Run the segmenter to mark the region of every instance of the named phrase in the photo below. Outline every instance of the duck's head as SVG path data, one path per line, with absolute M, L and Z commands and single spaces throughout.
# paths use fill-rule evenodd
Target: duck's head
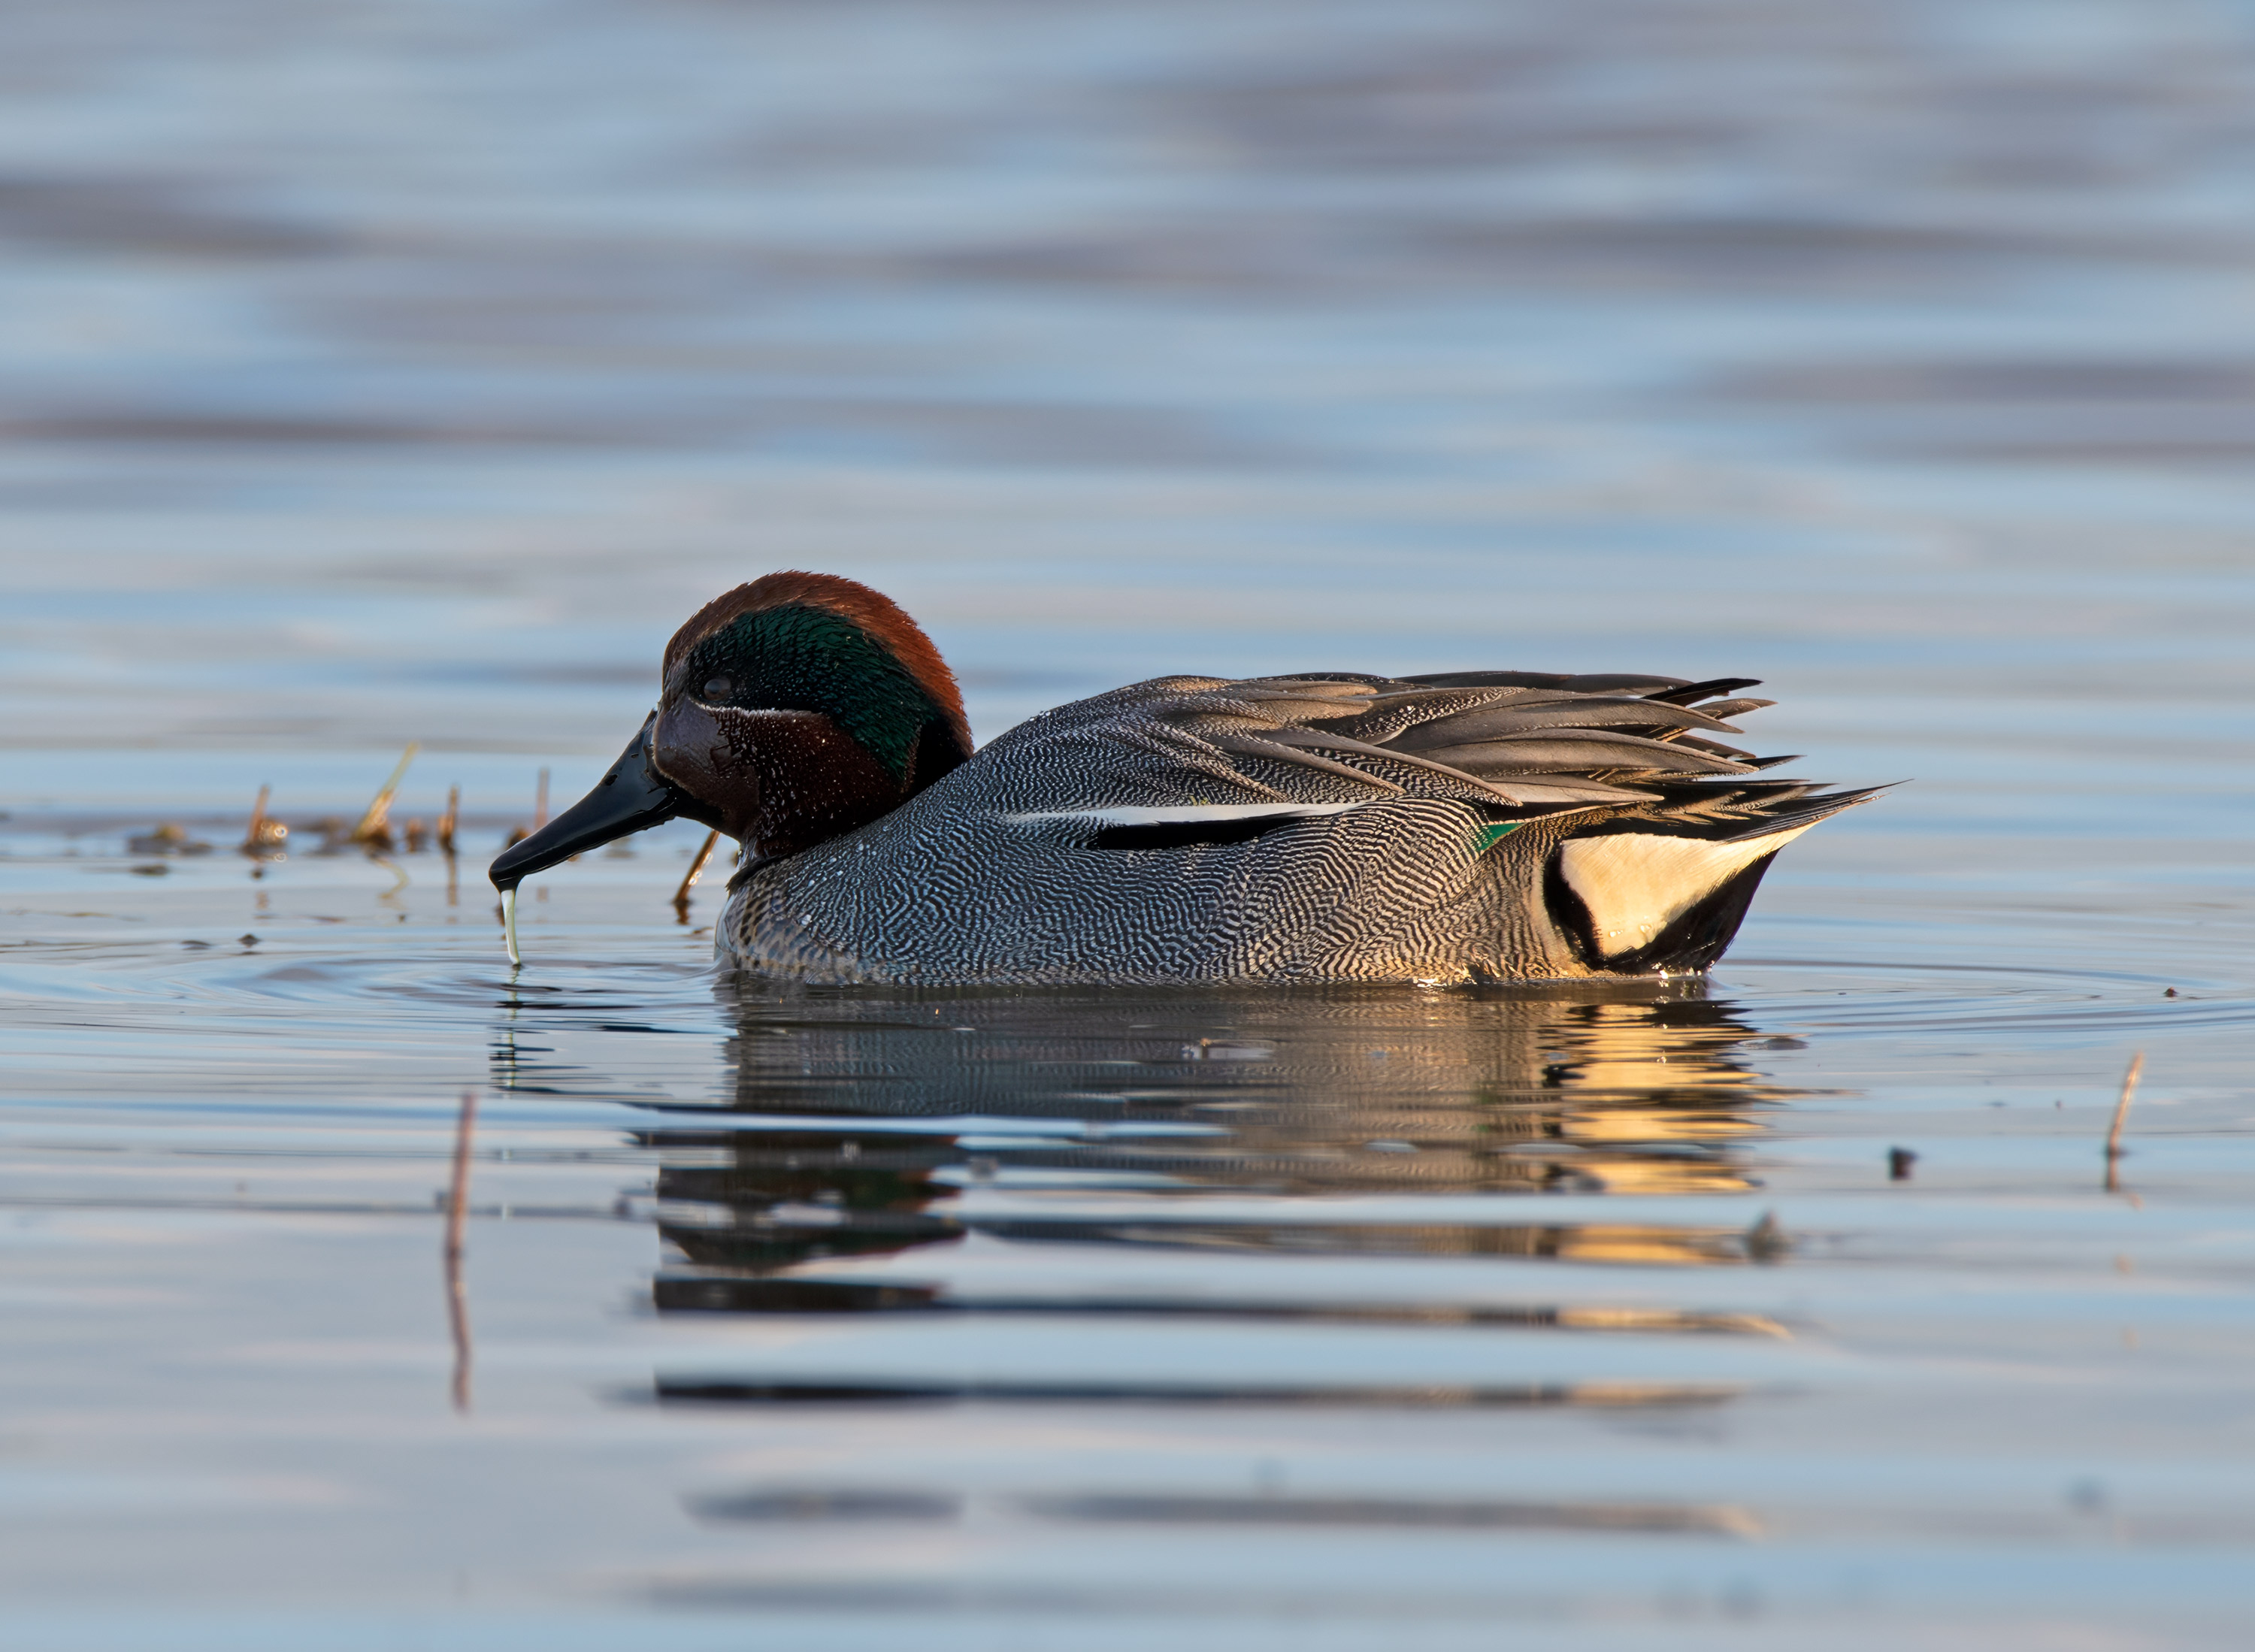
M 871 588 L 837 576 L 786 571 L 741 586 L 709 603 L 682 627 L 664 650 L 660 702 L 610 771 L 586 798 L 496 859 L 488 874 L 501 889 L 574 855 L 678 816 L 698 820 L 743 841 L 747 861 L 797 854 L 887 813 L 966 760 L 973 749 L 959 691 L 951 672 L 926 636 L 896 604 Z

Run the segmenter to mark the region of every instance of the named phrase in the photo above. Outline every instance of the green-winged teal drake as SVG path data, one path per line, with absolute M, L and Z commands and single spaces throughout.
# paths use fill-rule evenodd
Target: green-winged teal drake
M 1734 697 L 1753 681 L 1475 670 L 1401 678 L 1320 671 L 1240 680 L 1177 675 L 1134 685 L 1036 715 L 974 753 L 953 675 L 918 626 L 892 601 L 848 579 L 790 571 L 741 585 L 695 614 L 666 646 L 659 705 L 590 795 L 494 861 L 490 876 L 502 890 L 573 855 L 678 816 L 713 826 L 744 846 L 715 934 L 721 959 L 749 970 L 818 981 L 926 984 L 1361 981 L 1456 983 L 1698 972 L 1723 954 L 1776 851 L 1819 820 L 1871 796 L 1763 774 L 1788 758 L 1757 758 L 1714 737 L 1738 733 L 1728 720 L 1774 702 Z

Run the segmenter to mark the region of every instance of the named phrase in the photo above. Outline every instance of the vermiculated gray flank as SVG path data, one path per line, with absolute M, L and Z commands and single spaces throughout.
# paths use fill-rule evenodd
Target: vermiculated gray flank
M 799 854 L 747 866 L 734 879 L 717 945 L 743 967 L 820 982 L 920 984 L 1352 981 L 1457 983 L 1697 971 L 1721 955 L 1774 853 L 1798 832 L 1870 793 L 1816 794 L 1812 784 L 1763 777 L 1768 763 L 1711 738 L 1738 732 L 1726 720 L 1772 702 L 1724 698 L 1746 681 L 1479 671 L 1400 679 L 1333 672 L 1240 681 L 1177 676 L 1131 685 L 1030 718 L 882 819 Z

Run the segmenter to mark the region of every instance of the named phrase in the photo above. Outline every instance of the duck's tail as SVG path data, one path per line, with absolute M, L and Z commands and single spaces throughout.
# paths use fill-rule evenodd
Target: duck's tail
M 1719 958 L 1732 938 L 1772 859 L 1786 844 L 1824 819 L 1868 799 L 1885 787 L 1816 795 L 1803 784 L 1781 784 L 1767 796 L 1739 792 L 1725 803 L 1711 791 L 1695 802 L 1611 818 L 1566 837 L 1549 859 L 1543 882 L 1549 915 L 1591 968 L 1612 974 L 1680 973 L 1704 970 Z M 1768 792 L 1760 783 L 1747 791 Z

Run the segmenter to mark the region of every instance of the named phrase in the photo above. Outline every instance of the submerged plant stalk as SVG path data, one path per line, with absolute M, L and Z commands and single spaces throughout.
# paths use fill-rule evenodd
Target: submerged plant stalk
M 691 889 L 696 883 L 713 854 L 720 836 L 718 829 L 710 832 L 694 857 L 674 896 L 672 903 L 678 914 L 685 917 Z

